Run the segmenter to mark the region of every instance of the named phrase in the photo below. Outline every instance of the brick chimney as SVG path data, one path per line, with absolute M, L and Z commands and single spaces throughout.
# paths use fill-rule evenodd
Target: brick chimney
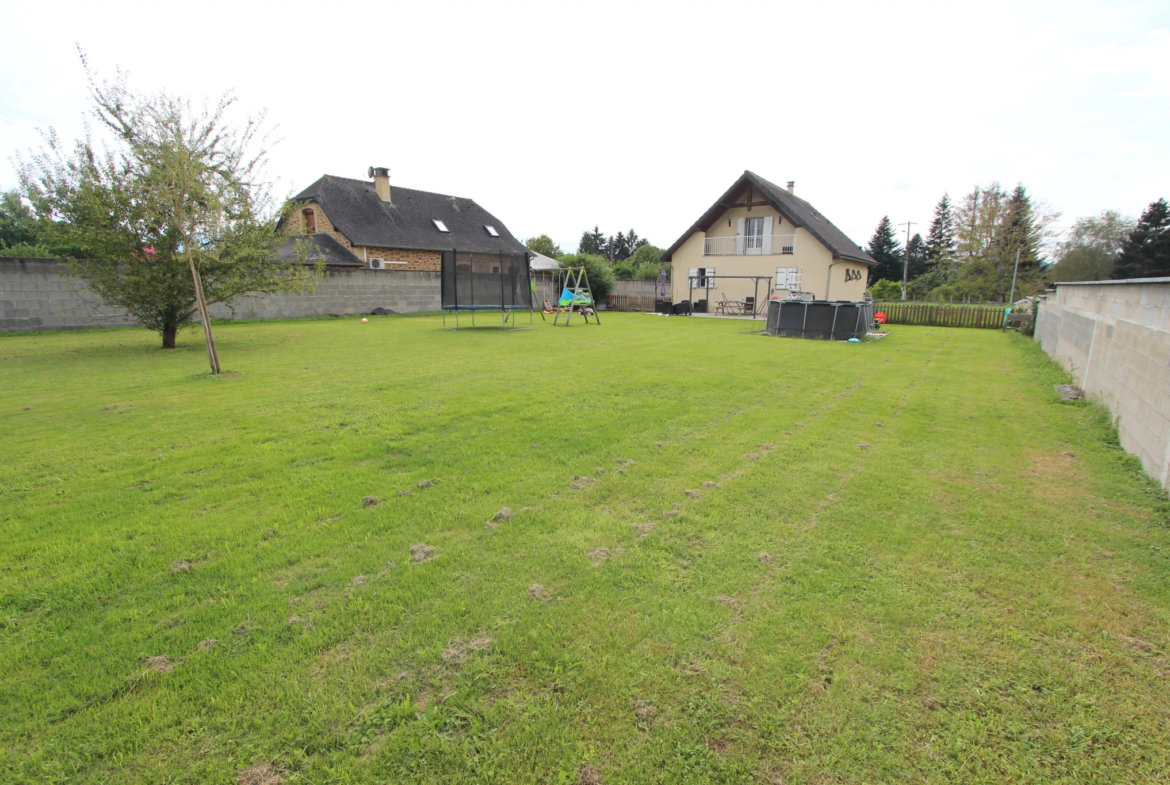
M 795 182 L 793 181 L 787 181 L 787 190 L 790 194 L 794 194 L 794 190 Z
M 368 176 L 374 179 L 375 191 L 382 201 L 388 202 L 392 202 L 389 181 L 390 180 L 388 168 L 380 167 L 369 167 Z

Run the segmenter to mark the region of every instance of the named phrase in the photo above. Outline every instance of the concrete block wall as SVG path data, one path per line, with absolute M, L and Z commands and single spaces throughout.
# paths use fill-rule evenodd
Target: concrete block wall
M 85 282 L 69 275 L 65 265 L 58 259 L 0 258 L 0 332 L 133 326 L 133 322 L 123 309 L 112 307 L 106 304 L 86 286 Z
M 1170 278 L 1058 284 L 1056 292 L 1041 303 L 1035 334 L 1045 351 L 1068 369 L 1087 396 L 1105 405 L 1116 418 L 1122 447 L 1139 458 L 1148 473 L 1170 490 Z
M 229 307 L 218 303 L 210 308 L 213 318 L 257 319 L 360 314 L 367 314 L 379 307 L 403 314 L 437 312 L 440 308 L 440 275 L 438 271 L 371 270 L 360 268 L 331 268 L 312 294 L 281 294 L 240 297 Z M 0 258 L 0 332 L 133 326 L 134 322 L 122 309 L 111 307 L 89 290 L 82 280 L 70 276 L 64 263 L 55 259 Z

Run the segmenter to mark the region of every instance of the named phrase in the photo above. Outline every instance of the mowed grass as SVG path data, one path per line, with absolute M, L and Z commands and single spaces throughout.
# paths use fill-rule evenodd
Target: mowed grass
M 1027 339 L 992 331 L 902 327 L 874 345 L 850 345 L 746 335 L 735 321 L 603 314 L 603 326 L 445 333 L 433 317 L 231 324 L 217 329 L 226 377 L 206 376 L 201 336 L 186 332 L 177 351 L 160 352 L 156 335 L 134 330 L 0 337 L 0 780 L 5 782 L 222 783 L 1134 782 L 1170 782 L 1170 535 L 1165 497 L 1118 448 L 1100 409 L 1057 401 L 1050 386 L 1065 379 Z M 433 559 L 415 562 L 412 545 L 434 547 Z

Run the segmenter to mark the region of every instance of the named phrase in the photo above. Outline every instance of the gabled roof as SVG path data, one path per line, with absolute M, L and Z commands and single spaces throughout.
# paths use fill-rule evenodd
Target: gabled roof
M 770 202 L 780 215 L 796 226 L 805 229 L 829 249 L 836 258 L 859 262 L 871 266 L 877 263 L 870 255 L 850 239 L 809 203 L 750 171 L 746 171 L 663 255 L 663 261 L 669 261 L 676 250 L 696 231 L 705 231 L 732 206 L 732 201 L 749 185 Z
M 326 175 L 292 198 L 297 202 L 314 201 L 321 205 L 333 226 L 355 246 L 372 246 L 401 249 L 441 251 L 455 249 L 466 252 L 485 253 L 526 253 L 527 249 L 511 235 L 504 224 L 470 199 L 391 186 L 391 202 L 384 202 L 376 193 L 372 182 Z M 442 232 L 434 224 L 435 219 L 441 220 L 450 231 Z M 494 226 L 500 237 L 493 237 L 484 226 Z
M 530 251 L 531 256 L 530 265 L 530 270 L 556 270 L 560 269 L 560 265 L 556 260 L 552 258 L 534 251 Z
M 296 242 L 307 240 L 310 244 L 305 262 L 314 264 L 320 259 L 328 266 L 350 266 L 365 267 L 365 263 L 328 233 L 317 233 L 310 235 L 295 235 L 287 237 L 278 251 L 278 258 L 285 263 L 295 260 L 297 253 Z

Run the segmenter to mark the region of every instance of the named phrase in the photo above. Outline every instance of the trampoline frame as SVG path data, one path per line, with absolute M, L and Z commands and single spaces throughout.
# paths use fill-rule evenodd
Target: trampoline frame
M 529 305 L 507 305 L 502 302 L 504 298 L 504 277 L 501 271 L 500 285 L 501 304 L 497 305 L 458 305 L 458 271 L 452 276 L 454 285 L 453 292 L 455 301 L 453 305 L 446 305 L 441 302 L 442 326 L 445 330 L 456 331 L 460 329 L 459 315 L 461 311 L 471 312 L 471 327 L 478 327 L 475 320 L 476 311 L 502 311 L 501 330 L 507 331 L 530 330 L 534 328 L 533 308 L 534 310 L 531 279 L 531 271 L 528 267 L 529 259 L 525 256 L 526 275 L 528 286 Z M 531 323 L 527 326 L 517 326 L 516 311 L 528 310 Z M 447 316 L 449 311 L 454 311 L 455 327 L 447 326 Z M 471 270 L 468 279 L 474 301 L 474 270 Z M 450 249 L 452 264 L 457 264 L 459 253 L 457 249 Z M 504 270 L 503 259 L 505 254 L 500 250 L 500 270 Z M 445 277 L 441 267 L 441 281 L 445 287 Z M 465 252 L 474 255 L 488 256 L 490 254 L 476 254 L 472 252 Z M 520 254 L 508 254 L 509 258 Z M 507 326 L 510 319 L 513 326 Z

